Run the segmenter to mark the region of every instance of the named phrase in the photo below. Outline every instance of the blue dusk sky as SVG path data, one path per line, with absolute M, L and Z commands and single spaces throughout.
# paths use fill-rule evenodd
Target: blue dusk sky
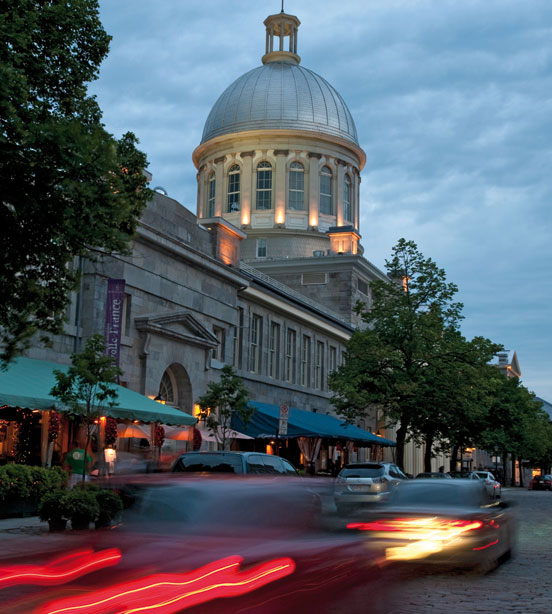
M 447 271 L 448 280 L 457 284 L 464 311 L 463 333 L 469 338 L 481 334 L 517 352 L 525 386 L 552 402 L 552 0 L 286 0 L 285 9 L 302 20 L 297 43 L 303 65 L 324 77 L 340 92 L 352 112 L 367 161 L 362 173 L 360 230 L 366 258 L 382 269 L 399 237 L 415 240 L 421 252 Z M 112 37 L 111 50 L 91 91 L 98 96 L 107 129 L 118 137 L 128 130 L 135 133 L 148 157 L 154 186 L 163 186 L 169 195 L 196 212 L 196 172 L 190 156 L 200 140 L 207 115 L 222 91 L 239 76 L 260 64 L 265 44 L 264 18 L 280 11 L 281 1 L 223 0 L 99 0 L 104 27 Z

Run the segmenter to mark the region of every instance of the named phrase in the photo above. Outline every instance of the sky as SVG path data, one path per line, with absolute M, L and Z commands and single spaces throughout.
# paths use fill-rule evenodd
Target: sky
M 368 159 L 362 173 L 360 230 L 365 257 L 381 269 L 400 237 L 415 241 L 424 256 L 432 258 L 459 288 L 458 299 L 464 303 L 462 331 L 469 338 L 480 334 L 517 352 L 523 383 L 540 397 L 552 400 L 552 0 L 285 0 L 285 10 L 301 19 L 297 47 L 303 65 L 322 76 L 340 92 L 354 117 L 361 146 Z M 106 128 L 117 137 L 128 131 L 134 132 L 148 157 L 153 187 L 160 186 L 187 208 L 196 211 L 196 171 L 190 156 L 200 141 L 207 114 L 225 88 L 245 72 L 260 65 L 265 45 L 264 18 L 281 10 L 280 0 L 100 0 L 100 16 L 105 29 L 113 37 L 109 55 L 90 91 L 98 97 Z

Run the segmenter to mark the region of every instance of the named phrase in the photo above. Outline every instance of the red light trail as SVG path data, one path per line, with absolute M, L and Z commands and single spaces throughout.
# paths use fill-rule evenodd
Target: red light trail
M 242 572 L 239 567 L 243 559 L 238 556 L 231 556 L 211 563 L 188 573 L 176 574 L 156 574 L 85 594 L 56 600 L 44 606 L 37 611 L 41 614 L 133 614 L 151 612 L 158 614 L 172 614 L 192 606 L 222 597 L 233 597 L 247 593 L 293 573 L 296 564 L 289 558 L 281 558 L 261 563 Z
M 69 582 L 84 575 L 103 568 L 115 565 L 121 560 L 121 552 L 115 548 L 95 552 L 87 550 L 71 553 L 55 559 L 44 565 L 18 565 L 0 568 L 0 589 L 22 584 L 28 584 L 44 586 L 62 584 Z

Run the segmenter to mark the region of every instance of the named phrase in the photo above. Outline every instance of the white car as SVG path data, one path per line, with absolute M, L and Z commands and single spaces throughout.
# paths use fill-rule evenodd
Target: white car
M 491 472 L 485 471 L 473 471 L 470 475 L 470 479 L 476 480 L 480 480 L 484 482 L 488 495 L 492 498 L 501 498 L 501 484 L 496 480 Z
M 339 513 L 358 505 L 369 503 L 379 502 L 385 499 L 390 489 L 402 481 L 408 479 L 396 464 L 388 462 L 368 462 L 363 463 L 347 464 L 340 471 L 335 481 L 334 492 L 334 500 Z

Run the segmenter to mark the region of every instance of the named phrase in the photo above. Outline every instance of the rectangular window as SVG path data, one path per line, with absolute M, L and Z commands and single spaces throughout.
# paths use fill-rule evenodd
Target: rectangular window
M 257 258 L 266 258 L 267 256 L 267 243 L 266 239 L 262 238 L 258 239 L 257 239 L 256 243 L 257 250 Z
M 295 383 L 296 359 L 296 332 L 288 328 L 286 336 L 285 370 L 285 380 L 290 383 Z
M 131 311 L 132 295 L 125 292 L 123 302 L 122 325 L 122 331 L 121 329 L 122 336 L 129 336 L 131 331 Z
M 345 221 L 352 221 L 351 194 L 351 185 L 350 180 L 346 177 L 344 185 L 344 193 L 343 212 L 343 216 Z
M 215 203 L 216 185 L 216 181 L 214 175 L 209 181 L 208 205 L 208 210 L 207 217 L 214 217 L 215 213 Z
M 329 346 L 329 373 L 330 373 L 334 372 L 337 368 L 337 348 L 333 346 Z
M 362 280 L 360 279 L 361 278 L 357 279 L 357 285 L 359 292 L 360 292 L 365 295 L 368 295 L 369 290 L 368 289 L 368 284 L 366 281 Z
M 260 358 L 262 334 L 262 317 L 253 313 L 251 318 L 250 339 L 249 371 L 256 373 L 260 373 Z
M 269 358 L 269 376 L 275 379 L 279 379 L 280 373 L 279 375 L 280 345 L 280 324 L 271 321 L 270 328 L 269 353 L 268 360 Z
M 322 273 L 318 272 L 313 272 L 309 273 L 303 273 L 301 277 L 301 285 L 318 285 L 327 284 L 328 278 L 327 273 L 323 272 Z
M 230 168 L 228 178 L 227 207 L 227 212 L 231 213 L 240 211 L 240 171 L 239 166 L 235 165 Z
M 304 210 L 304 170 L 301 164 L 295 162 L 290 166 L 289 179 L 289 208 L 293 210 Z
M 261 162 L 257 168 L 256 206 L 256 210 L 267 210 L 271 209 L 272 193 L 272 169 L 269 163 L 265 162 Z
M 302 341 L 301 354 L 301 385 L 306 387 L 310 386 L 310 382 L 311 344 L 311 339 L 307 335 L 303 335 Z
M 323 390 L 324 366 L 324 345 L 322 341 L 317 341 L 316 345 L 315 366 L 315 379 L 314 386 L 316 389 Z
M 213 332 L 218 341 L 217 347 L 213 348 L 212 353 L 212 358 L 220 362 L 224 362 L 225 354 L 225 329 L 218 327 L 214 327 Z
M 330 215 L 333 213 L 332 200 L 332 179 L 331 172 L 328 167 L 324 167 L 321 172 L 320 177 L 320 203 L 319 207 L 320 213 Z
M 237 320 L 238 324 L 234 328 L 234 345 L 233 366 L 237 369 L 241 369 L 242 365 L 242 355 L 243 335 L 244 313 L 244 309 L 238 306 L 238 316 Z

